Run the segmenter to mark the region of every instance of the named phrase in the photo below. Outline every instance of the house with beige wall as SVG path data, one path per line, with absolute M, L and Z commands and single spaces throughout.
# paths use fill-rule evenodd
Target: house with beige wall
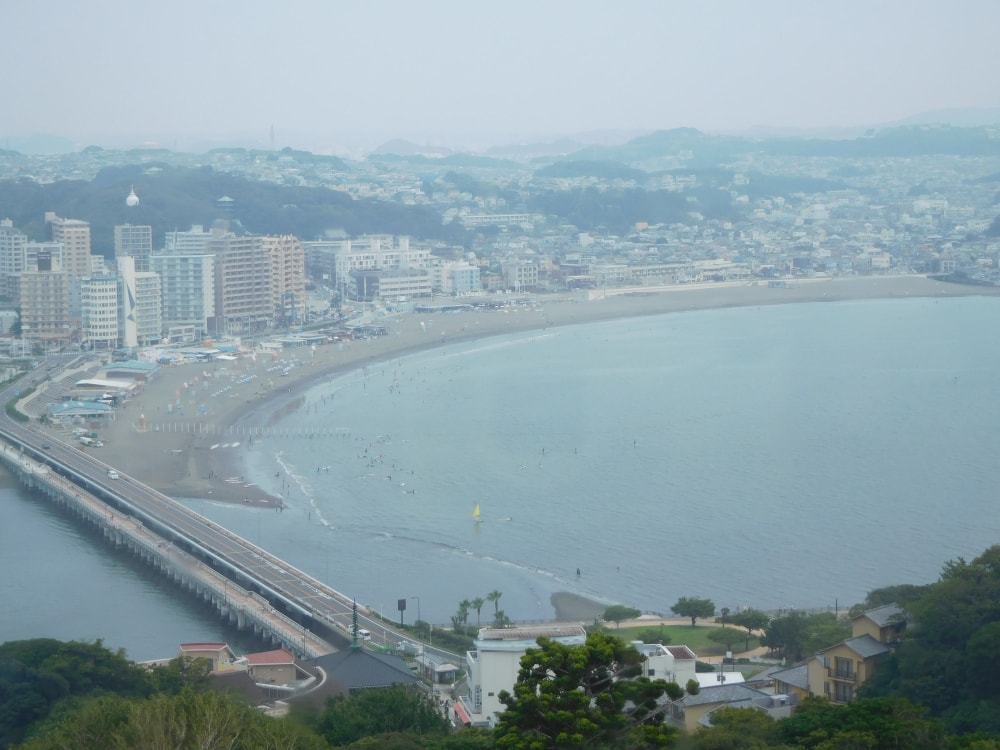
M 903 611 L 895 605 L 886 605 L 863 613 L 851 619 L 852 637 L 819 652 L 806 662 L 808 673 L 808 689 L 810 696 L 827 697 L 833 703 L 848 703 L 856 699 L 857 689 L 876 672 L 882 662 L 895 648 L 906 623 Z

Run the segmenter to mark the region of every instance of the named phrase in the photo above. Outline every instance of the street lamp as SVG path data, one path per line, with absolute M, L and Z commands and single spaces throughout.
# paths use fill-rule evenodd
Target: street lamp
M 420 597 L 418 596 L 411 596 L 410 599 L 415 599 L 417 604 L 417 616 L 416 621 L 420 621 L 421 617 L 420 616 Z

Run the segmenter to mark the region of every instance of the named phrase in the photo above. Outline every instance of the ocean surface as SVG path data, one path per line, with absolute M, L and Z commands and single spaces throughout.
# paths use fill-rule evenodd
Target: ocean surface
M 248 452 L 252 481 L 285 499 L 284 512 L 193 501 L 190 506 L 396 621 L 398 599 L 407 600 L 403 618 L 448 625 L 460 601 L 502 591 L 498 605 L 514 622 L 552 618 L 551 594 L 562 590 L 665 614 L 680 596 L 708 597 L 720 608 L 850 607 L 876 586 L 934 581 L 947 559 L 974 557 L 998 541 L 996 457 L 1000 449 L 1000 332 L 1000 299 L 974 297 L 825 303 L 688 312 L 515 334 L 446 346 L 335 377 L 308 390 L 300 407 L 278 425 L 287 436 L 254 440 Z M 0 641 L 36 633 L 65 637 L 97 637 L 142 659 L 174 652 L 178 641 L 227 638 L 214 618 L 129 559 L 120 559 L 49 507 L 9 485 L 0 488 L 0 592 L 10 605 L 0 615 Z M 306 438 L 318 428 L 335 429 L 336 437 Z M 491 620 L 495 604 L 486 602 L 480 619 Z

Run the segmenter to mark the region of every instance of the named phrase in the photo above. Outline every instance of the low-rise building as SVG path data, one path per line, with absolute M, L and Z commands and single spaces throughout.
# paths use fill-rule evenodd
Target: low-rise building
M 513 628 L 481 628 L 474 643 L 475 649 L 466 653 L 467 683 L 468 695 L 456 696 L 472 724 L 493 726 L 498 714 L 506 709 L 498 697 L 501 691 L 512 691 L 520 669 L 520 661 L 529 648 L 537 648 L 539 638 L 546 638 L 569 646 L 586 644 L 587 633 L 581 625 L 541 625 L 533 627 Z

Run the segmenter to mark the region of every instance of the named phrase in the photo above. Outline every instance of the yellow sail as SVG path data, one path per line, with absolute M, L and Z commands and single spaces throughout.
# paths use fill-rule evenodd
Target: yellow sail
M 473 512 L 473 517 L 476 521 L 480 520 L 480 506 L 481 505 L 477 504 Z

